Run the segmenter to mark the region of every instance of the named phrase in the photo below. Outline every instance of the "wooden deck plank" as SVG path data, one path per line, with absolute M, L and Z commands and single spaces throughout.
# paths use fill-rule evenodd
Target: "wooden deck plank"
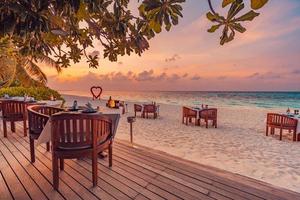
M 114 199 L 113 197 L 98 187 L 92 188 L 92 184 L 88 179 L 83 176 L 82 176 L 72 169 L 67 165 L 65 167 L 69 173 L 69 174 L 67 173 L 61 172 L 61 179 L 69 183 L 69 185 L 67 184 L 65 185 L 72 186 L 73 188 L 73 184 L 78 185 L 78 181 L 75 182 L 77 183 L 74 183 L 72 179 L 77 180 L 80 180 L 80 184 L 84 185 L 76 189 L 78 190 L 82 190 L 77 192 L 84 198 L 87 194 L 86 198 L 95 199 L 95 196 L 99 198 L 100 199 Z M 40 151 L 40 148 L 36 148 L 36 155 L 39 160 L 42 160 L 43 164 L 44 164 L 49 167 L 50 163 L 49 164 L 50 161 L 48 157 L 45 156 L 48 154 L 52 154 L 43 149 L 46 151 Z M 29 155 L 29 150 L 28 152 L 29 147 L 27 141 L 24 141 L 24 138 L 20 137 L 15 138 L 21 142 L 23 142 L 26 147 Z M 49 177 L 52 185 L 52 173 Z M 79 179 L 74 179 L 73 175 L 74 176 L 79 177 Z M 61 185 L 60 187 L 60 191 L 64 191 L 65 190 L 61 190 Z M 66 182 L 62 182 L 63 186 Z M 70 174 L 72 174 L 72 177 L 69 175 Z M 43 155 L 40 154 L 44 153 L 43 154 Z
M 31 198 L 34 199 L 46 200 L 47 198 L 39 186 L 34 181 L 31 176 L 27 172 L 20 164 L 13 155 L 12 152 L 17 151 L 14 146 L 10 145 L 9 146 L 9 141 L 7 144 L 7 140 L 0 140 L 0 150 L 7 161 L 18 178 Z
M 116 172 L 115 168 L 113 165 L 112 168 L 108 168 L 101 164 L 100 161 L 102 159 L 99 159 L 98 163 L 99 171 L 101 174 L 105 174 L 111 176 L 117 180 L 121 182 L 134 190 L 145 197 L 149 198 L 150 199 L 160 199 L 160 196 L 156 195 L 156 194 L 150 191 L 145 188 L 149 183 L 141 179 L 139 179 L 130 174 L 125 171 L 121 171 L 120 173 Z M 91 165 L 91 160 L 89 159 L 85 159 L 86 162 L 90 165 Z M 142 180 L 142 185 L 139 184 Z M 138 183 L 136 182 L 134 181 L 138 180 Z M 107 162 L 106 160 L 106 164 L 107 166 Z
M 215 185 L 234 188 L 255 196 L 264 198 L 269 199 L 299 199 L 299 193 L 294 192 L 286 189 L 277 187 L 264 182 L 243 176 L 212 167 L 203 165 L 190 161 L 185 160 L 181 158 L 159 151 L 137 145 L 139 147 L 133 152 L 138 153 L 142 156 L 146 157 L 150 157 L 152 159 L 157 160 L 162 163 L 167 163 L 170 168 L 179 169 L 183 173 L 192 174 L 192 176 L 196 176 L 198 174 L 209 179 L 213 180 L 213 185 Z M 115 142 L 122 146 L 121 148 L 132 150 L 128 142 L 118 140 Z M 151 153 L 148 152 L 151 151 Z
M 186 194 L 193 194 L 194 196 L 194 198 L 200 197 L 204 198 L 204 195 L 208 195 L 208 190 L 205 189 L 191 183 L 185 181 L 174 176 L 168 174 L 163 171 L 156 171 L 157 173 L 157 175 L 155 179 L 156 184 L 159 184 L 161 188 L 165 188 L 169 190 L 172 189 L 174 192 L 177 188 L 177 193 L 179 193 L 183 192 Z M 136 159 L 133 157 L 131 157 L 126 154 L 121 154 L 120 152 L 117 152 L 118 155 L 121 155 L 122 158 L 128 160 L 126 161 L 139 163 L 142 161 L 138 160 L 134 160 Z M 159 177 L 164 177 L 170 181 L 164 182 L 166 183 L 157 180 L 159 180 Z M 152 185 L 153 183 L 153 181 L 155 180 L 151 180 Z M 185 198 L 188 198 L 186 195 Z M 176 185 L 176 181 L 178 182 Z
M 34 164 L 47 179 L 51 184 L 52 186 L 52 173 L 51 168 L 49 168 L 44 162 L 46 161 L 42 158 L 44 157 L 40 157 L 41 153 L 38 151 L 36 151 L 36 161 Z M 73 190 L 73 186 L 67 185 L 64 180 L 65 179 L 60 179 L 60 192 L 65 198 L 74 200 L 81 199 L 81 197 Z M 21 149 L 19 149 L 22 154 L 23 151 L 23 156 L 25 156 L 29 161 L 30 157 L 30 154 L 28 144 L 21 135 L 12 134 L 10 139 L 12 138 L 16 139 L 16 143 L 20 143 L 16 146 Z
M 30 164 L 30 154 L 28 137 L 23 137 L 21 124 L 17 122 L 17 133 L 9 133 L 7 138 L 3 138 L 0 132 L 0 188 L 0 199 L 26 199 L 42 197 L 49 199 L 107 199 L 111 200 L 120 199 L 136 199 L 140 200 L 151 199 L 186 199 L 190 200 L 205 199 L 210 200 L 249 199 L 253 200 L 268 199 L 300 199 L 300 195 L 295 192 L 280 188 L 252 179 L 211 167 L 199 164 L 176 157 L 165 153 L 141 146 L 134 148 L 125 141 L 117 140 L 114 145 L 113 158 L 113 166 L 109 169 L 107 159 L 98 159 L 98 187 L 92 187 L 91 160 L 87 158 L 79 160 L 65 160 L 65 170 L 60 173 L 60 185 L 59 192 L 53 190 L 52 185 L 52 154 L 46 151 L 44 146 L 40 146 L 36 148 L 36 163 Z M 34 185 L 30 189 L 29 185 Z
M 3 178 L 7 184 L 11 192 L 14 199 L 20 199 L 29 200 L 30 198 L 27 193 L 23 186 L 17 177 L 14 172 L 9 165 L 3 155 L 0 158 L 0 168 Z
M 184 174 L 191 177 L 195 178 L 199 178 L 198 174 L 202 174 L 199 180 L 203 181 L 203 177 L 207 178 L 214 186 L 218 186 L 221 189 L 231 190 L 228 192 L 235 193 L 240 193 L 237 195 L 244 195 L 244 198 L 257 199 L 261 198 L 272 199 L 279 199 L 284 198 L 284 195 L 279 196 L 273 195 L 273 190 L 265 191 L 257 190 L 257 188 L 249 187 L 242 185 L 240 182 L 236 183 L 215 174 L 212 174 L 202 169 L 196 169 L 186 163 L 176 162 L 173 163 L 168 160 L 165 163 L 165 160 L 170 158 L 168 154 L 166 157 L 162 156 L 166 153 L 160 153 L 158 156 L 152 153 L 150 154 L 141 148 L 133 149 L 129 146 L 120 141 L 116 142 L 122 146 L 117 148 L 125 149 L 126 153 L 129 153 L 139 158 L 147 159 L 147 162 L 161 163 L 164 166 L 170 169 Z M 250 185 L 257 184 L 258 186 L 259 181 L 256 182 Z M 221 170 L 217 170 L 219 174 L 220 172 L 225 173 Z M 174 158 L 178 159 L 173 156 L 170 157 Z M 269 189 L 273 187 L 268 186 Z
M 13 197 L 11 195 L 9 188 L 7 186 L 2 174 L 1 169 L 0 171 L 0 199 L 7 200 L 13 199 Z M 0 155 L 0 156 L 0 161 L 2 156 L 3 159 L 2 155 Z

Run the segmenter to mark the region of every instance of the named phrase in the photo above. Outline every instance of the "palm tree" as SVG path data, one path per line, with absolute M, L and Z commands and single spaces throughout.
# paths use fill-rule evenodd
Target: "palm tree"
M 0 38 L 0 88 L 9 86 L 14 83 L 18 83 L 19 85 L 27 87 L 32 86 L 45 86 L 47 82 L 47 77 L 41 69 L 36 63 L 44 63 L 48 65 L 55 68 L 58 73 L 60 73 L 62 69 L 53 59 L 47 56 L 43 55 L 39 55 L 37 60 L 33 61 L 30 57 L 22 56 L 14 47 L 9 38 Z

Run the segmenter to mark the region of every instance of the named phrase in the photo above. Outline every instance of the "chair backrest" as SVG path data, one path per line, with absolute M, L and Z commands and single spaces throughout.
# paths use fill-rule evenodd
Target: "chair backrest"
M 149 112 L 153 113 L 156 112 L 156 106 L 153 104 L 146 104 L 148 105 L 144 105 L 144 110 L 145 112 Z
M 28 114 L 29 130 L 30 134 L 34 134 L 39 135 L 42 131 L 48 120 L 49 120 L 50 116 L 56 113 L 63 111 L 65 109 L 59 108 L 46 106 L 40 105 L 32 105 L 27 108 Z
M 18 119 L 27 117 L 26 116 L 26 103 L 22 101 L 10 100 L 3 100 L 1 101 L 2 107 L 2 114 L 3 118 L 12 119 L 16 118 Z
M 59 150 L 63 149 L 74 150 L 82 149 L 91 148 L 95 147 L 106 142 L 112 138 L 112 121 L 107 117 L 96 114 L 89 114 L 67 113 L 59 113 L 51 116 L 51 127 L 52 125 L 51 134 L 51 139 L 53 146 L 53 150 Z
M 183 106 L 183 116 L 196 116 L 197 115 L 197 111 L 191 109 L 187 107 Z
M 200 114 L 201 118 L 210 119 L 217 119 L 217 109 L 215 108 L 210 108 L 208 109 L 204 109 L 200 111 Z
M 280 126 L 284 128 L 285 127 L 290 128 L 288 127 L 295 128 L 297 127 L 298 120 L 291 118 L 285 115 L 274 113 L 268 113 L 267 116 L 267 124 L 270 125 L 276 126 Z
M 142 106 L 137 104 L 134 104 L 134 111 L 142 111 Z

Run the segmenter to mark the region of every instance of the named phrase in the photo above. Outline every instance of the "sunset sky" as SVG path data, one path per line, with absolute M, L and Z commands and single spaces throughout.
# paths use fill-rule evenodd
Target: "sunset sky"
M 174 27 L 170 32 L 163 32 L 150 41 L 150 49 L 140 57 L 135 55 L 120 57 L 118 63 L 113 63 L 100 57 L 98 69 L 90 69 L 85 60 L 64 70 L 58 76 L 53 69 L 43 68 L 49 78 L 49 87 L 60 90 L 87 90 L 93 85 L 99 85 L 108 90 L 231 90 L 300 90 L 300 0 L 272 0 L 260 11 L 261 15 L 252 22 L 245 24 L 247 31 L 243 34 L 238 34 L 234 41 L 224 46 L 219 45 L 220 32 L 212 34 L 206 32 L 211 24 L 204 16 L 208 10 L 207 1 L 189 0 L 184 4 L 184 17 L 180 21 L 179 25 Z M 220 10 L 221 0 L 214 0 L 216 10 Z M 92 51 L 101 51 L 101 47 L 98 45 Z M 132 7 L 137 7 L 137 3 L 133 0 Z

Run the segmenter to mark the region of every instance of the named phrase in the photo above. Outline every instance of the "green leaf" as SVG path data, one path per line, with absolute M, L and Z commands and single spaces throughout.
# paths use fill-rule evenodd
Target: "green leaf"
M 223 0 L 222 6 L 223 8 L 230 4 L 234 2 L 236 0 Z
M 150 24 L 149 22 L 149 26 L 157 33 L 160 33 L 161 31 L 161 25 L 154 20 L 151 20 Z
M 233 23 L 235 24 L 231 24 L 231 27 L 237 31 L 241 33 L 244 33 L 246 31 L 246 27 L 245 29 L 241 24 L 237 23 Z
M 243 9 L 244 9 L 244 5 L 243 1 L 239 0 L 238 0 L 232 4 L 228 12 L 227 20 L 231 20 L 233 17 Z
M 209 20 L 213 22 L 217 20 L 217 19 L 216 15 L 215 15 L 210 12 L 209 11 L 206 15 Z
M 251 8 L 255 10 L 262 8 L 268 1 L 269 0 L 251 0 Z
M 82 20 L 88 17 L 88 13 L 86 9 L 86 5 L 82 2 L 84 1 L 80 1 L 80 5 L 78 10 L 77 12 L 77 16 L 78 20 Z
M 221 25 L 220 24 L 218 25 L 213 25 L 209 30 L 208 28 L 208 32 L 212 33 L 216 31 Z
M 233 20 L 234 21 L 252 21 L 255 17 L 259 16 L 259 13 L 257 13 L 252 10 L 247 13 Z

